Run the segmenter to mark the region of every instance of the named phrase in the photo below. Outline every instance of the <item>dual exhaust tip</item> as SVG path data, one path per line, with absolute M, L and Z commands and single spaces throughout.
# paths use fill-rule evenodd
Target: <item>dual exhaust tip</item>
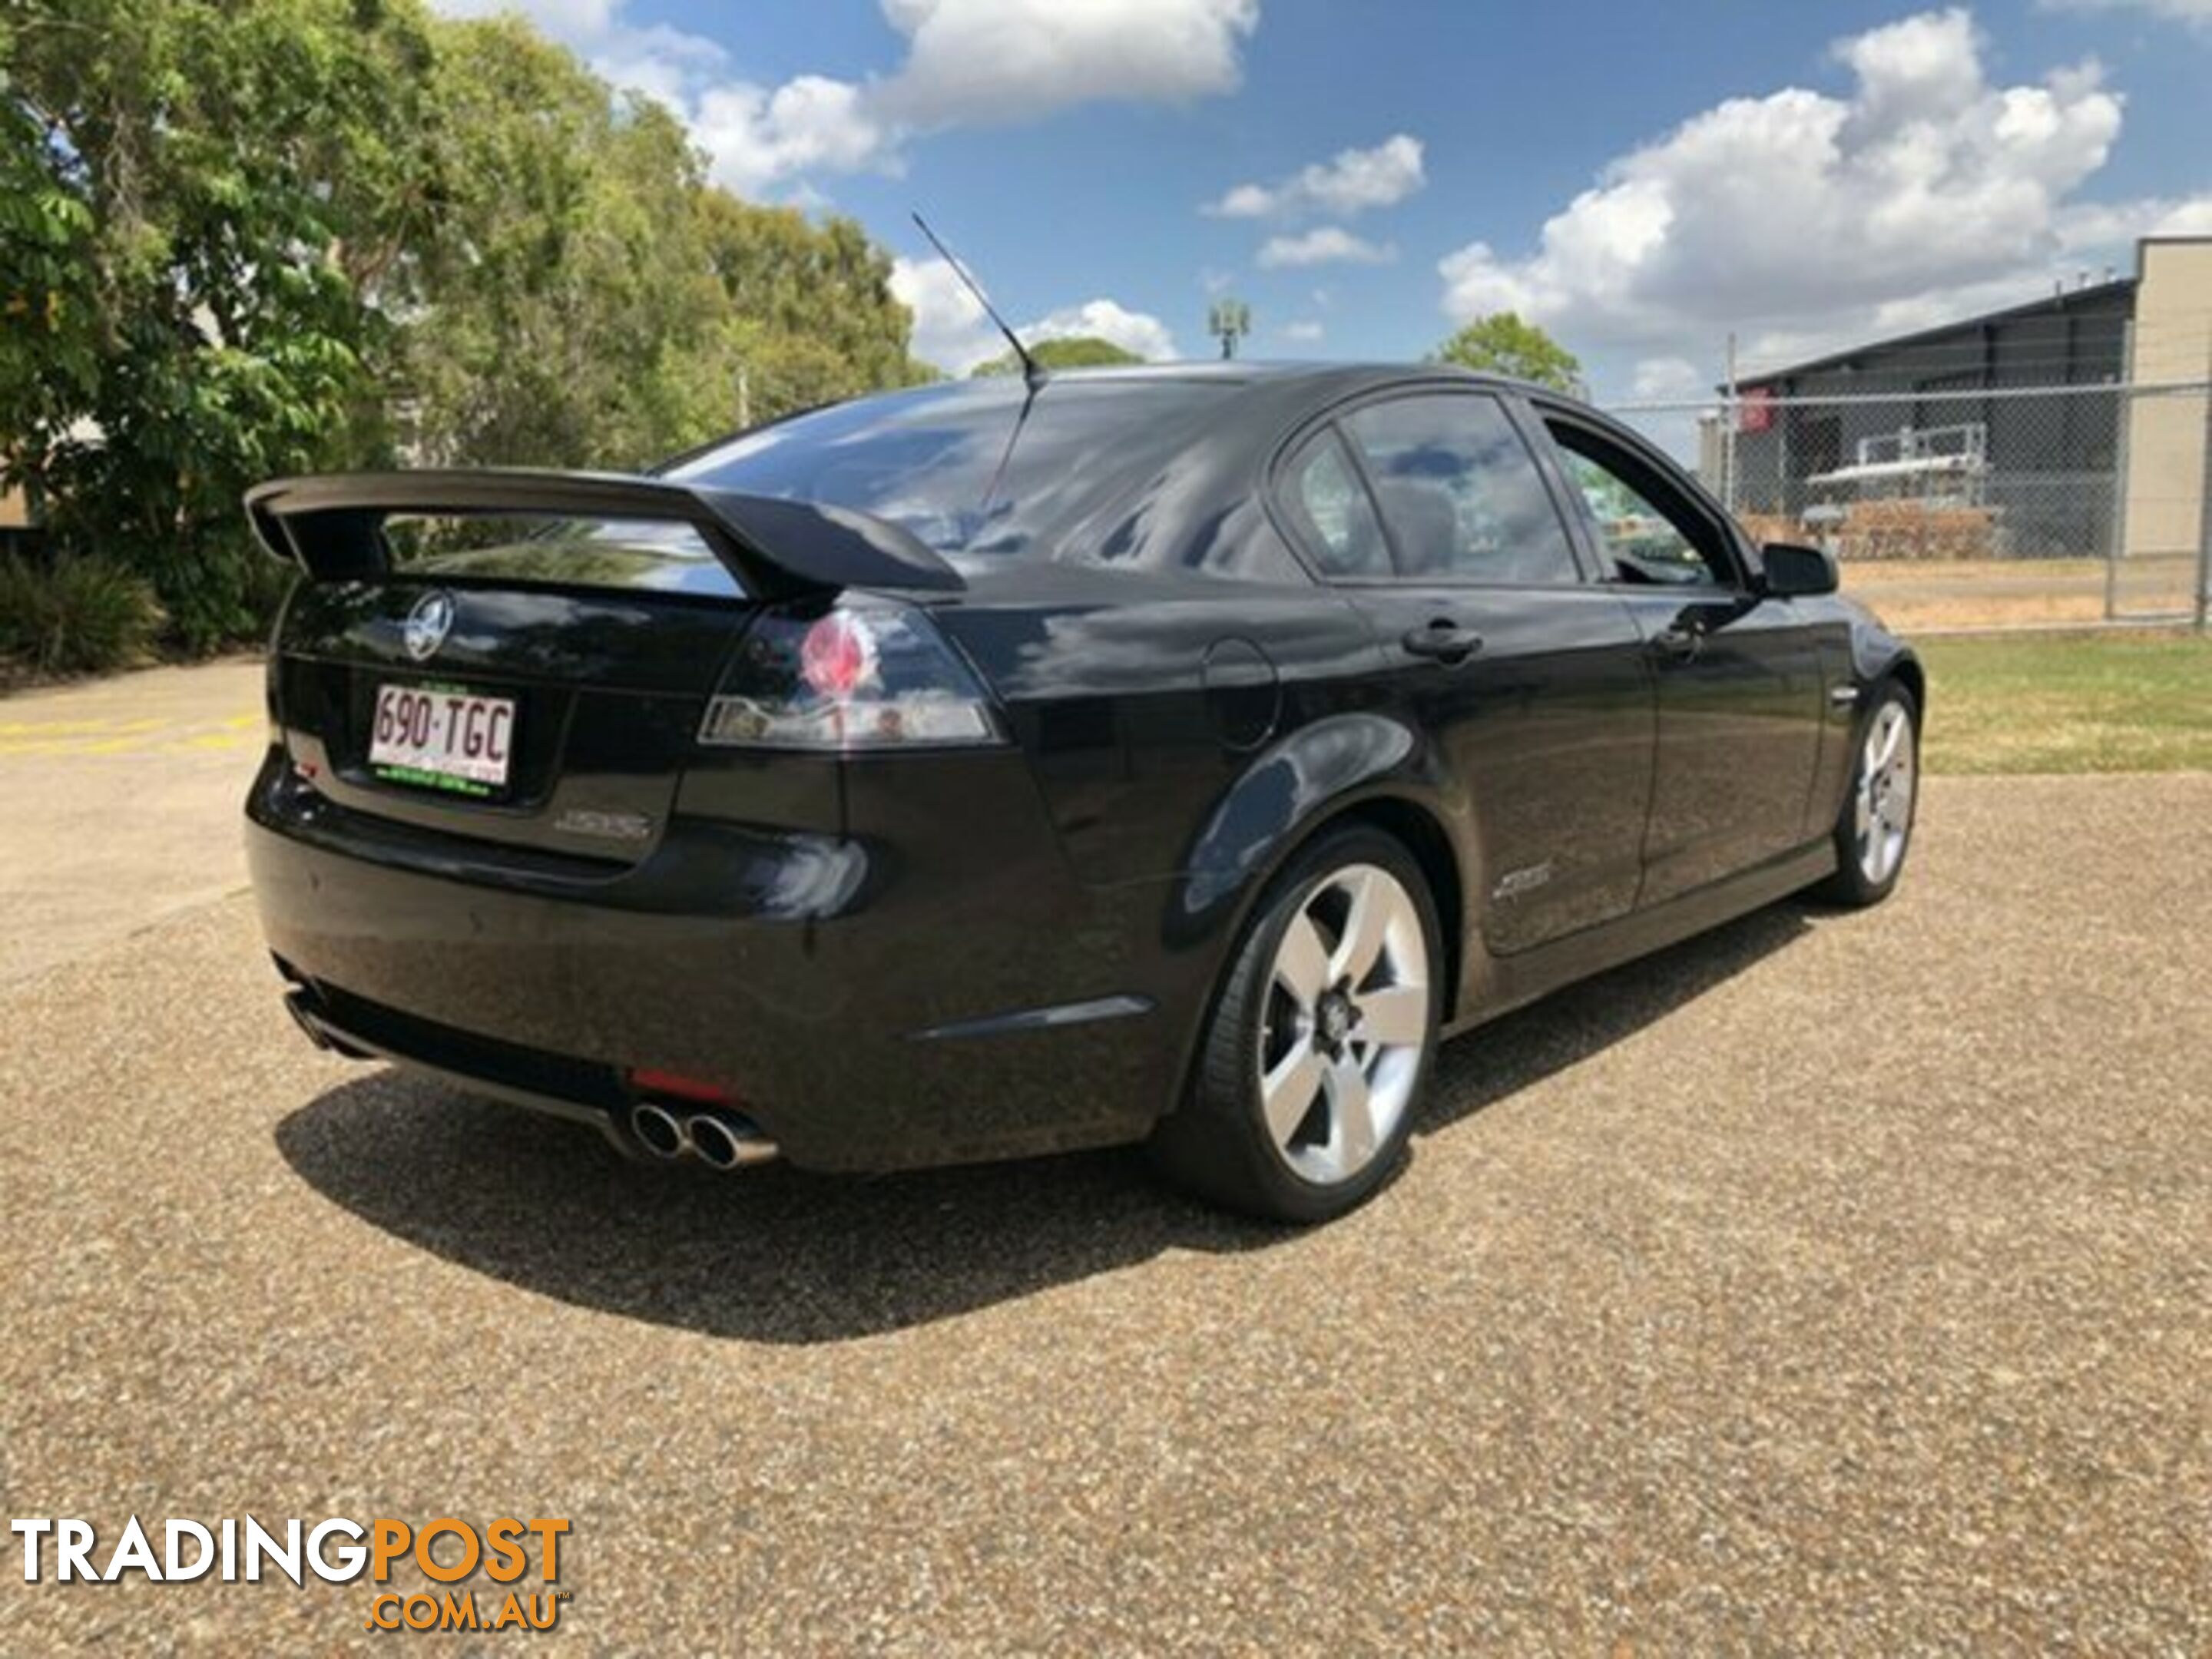
M 629 1124 L 638 1143 L 654 1158 L 672 1161 L 691 1153 L 714 1170 L 726 1172 L 764 1164 L 779 1157 L 779 1146 L 745 1119 L 735 1114 L 716 1110 L 700 1110 L 681 1116 L 659 1103 L 647 1101 L 632 1108 Z

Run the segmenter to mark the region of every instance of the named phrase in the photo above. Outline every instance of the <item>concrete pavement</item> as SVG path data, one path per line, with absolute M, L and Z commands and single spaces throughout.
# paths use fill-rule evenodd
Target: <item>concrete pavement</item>
M 1335 1227 L 1296 1235 L 1237 1224 L 1164 1194 L 1123 1154 L 861 1182 L 625 1167 L 590 1133 L 307 1049 L 283 1017 L 245 898 L 187 909 L 1 991 L 0 1487 L 11 1516 L 88 1517 L 111 1547 L 127 1517 L 566 1517 L 556 1649 L 594 1652 L 2203 1652 L 2212 1649 L 2212 1256 L 2211 777 L 1932 780 L 1914 865 L 1892 903 L 1855 916 L 1785 905 L 1554 998 L 1449 1047 L 1410 1168 L 1376 1203 Z M 0 1652 L 334 1650 L 427 1638 L 368 1633 L 367 1584 L 27 1584 L 0 1570 Z
M 266 734 L 260 662 L 236 659 L 193 666 L 161 668 L 0 698 L 0 986 L 76 957 L 163 918 L 238 890 L 245 880 L 237 816 Z

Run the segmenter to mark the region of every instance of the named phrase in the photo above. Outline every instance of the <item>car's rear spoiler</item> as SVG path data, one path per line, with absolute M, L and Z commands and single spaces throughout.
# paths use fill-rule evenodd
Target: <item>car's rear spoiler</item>
M 966 583 L 948 562 L 899 526 L 845 508 L 729 491 L 636 475 L 521 469 L 410 471 L 313 476 L 266 482 L 246 493 L 245 506 L 258 538 L 270 552 L 327 580 L 374 579 L 391 568 L 383 524 L 392 516 L 514 516 L 554 520 L 678 523 L 690 527 L 747 592 L 763 595 L 859 586 L 929 591 L 959 591 Z

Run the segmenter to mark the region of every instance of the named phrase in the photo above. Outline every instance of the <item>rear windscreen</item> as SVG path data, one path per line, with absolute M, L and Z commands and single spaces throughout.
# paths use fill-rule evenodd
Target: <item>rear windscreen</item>
M 406 574 L 449 582 L 523 583 L 738 598 L 740 587 L 697 532 L 688 526 L 661 521 L 556 519 L 526 514 L 397 515 L 385 524 L 384 533 L 395 570 Z
M 953 383 L 835 406 L 757 429 L 674 465 L 663 476 L 727 489 L 844 507 L 891 520 L 941 554 L 982 556 L 1043 555 L 1038 543 L 1098 489 L 1151 474 L 1214 418 L 1233 382 L 1160 379 L 1050 380 L 1030 398 L 1019 380 L 1008 378 Z

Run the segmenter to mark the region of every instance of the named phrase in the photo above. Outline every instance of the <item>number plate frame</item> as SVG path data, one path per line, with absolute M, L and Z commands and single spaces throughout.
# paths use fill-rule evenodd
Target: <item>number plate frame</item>
M 370 772 L 382 781 L 483 799 L 502 797 L 512 785 L 515 734 L 520 720 L 520 699 L 448 684 L 388 680 L 377 683 L 370 702 L 368 759 Z

